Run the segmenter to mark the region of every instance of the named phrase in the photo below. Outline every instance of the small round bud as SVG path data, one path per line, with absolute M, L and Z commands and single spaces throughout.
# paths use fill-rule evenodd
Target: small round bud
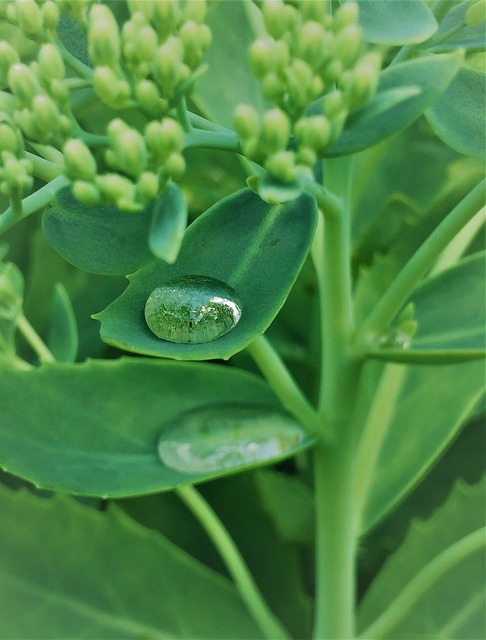
M 341 5 L 334 15 L 333 18 L 333 28 L 336 32 L 348 26 L 356 23 L 358 19 L 359 9 L 358 3 L 353 1 L 348 1 Z
M 111 67 L 104 66 L 96 67 L 93 77 L 93 86 L 95 91 L 102 101 L 115 108 L 123 108 L 126 104 L 130 96 L 130 85 L 125 81 L 120 79 Z
M 328 146 L 330 142 L 332 134 L 332 128 L 328 118 L 322 115 L 303 118 L 296 123 L 295 129 L 297 138 L 304 147 L 308 147 L 321 154 Z
M 55 79 L 60 80 L 64 80 L 65 70 L 64 63 L 61 55 L 58 49 L 52 43 L 48 43 L 41 46 L 38 56 L 39 70 L 43 79 L 48 82 Z
M 196 2 L 192 1 L 186 3 L 184 7 L 184 18 L 187 20 L 192 20 L 195 22 L 200 24 L 204 21 L 207 9 L 205 0 L 197 0 Z
M 9 151 L 16 155 L 18 155 L 22 150 L 22 139 L 17 129 L 9 123 L 5 122 L 0 122 L 0 137 L 2 150 Z
M 36 77 L 31 68 L 24 64 L 20 63 L 16 63 L 11 66 L 8 73 L 8 83 L 12 91 L 19 100 L 21 102 L 25 104 L 30 105 L 35 95 L 42 92 L 40 85 Z
M 361 28 L 356 24 L 350 24 L 342 29 L 336 34 L 333 45 L 333 52 L 334 56 L 340 59 L 344 67 L 352 66 L 358 58 L 362 45 Z
M 268 158 L 264 165 L 269 174 L 283 182 L 293 182 L 297 177 L 297 170 L 296 170 L 294 154 L 290 151 L 280 150 Z
M 88 44 L 88 51 L 91 59 L 96 66 L 116 66 L 119 60 L 121 47 L 119 29 L 115 18 L 111 10 L 106 5 L 96 4 L 91 7 L 89 15 Z
M 286 87 L 284 81 L 275 73 L 269 73 L 263 78 L 262 83 L 262 92 L 264 97 L 268 100 L 272 102 L 278 103 L 283 97 L 285 93 Z
M 277 61 L 275 49 L 275 41 L 270 38 L 260 38 L 251 45 L 249 52 L 249 60 L 252 71 L 257 78 L 261 79 L 276 68 L 277 64 Z
M 63 151 L 66 168 L 66 172 L 69 176 L 88 182 L 95 178 L 97 171 L 97 167 L 96 162 L 89 148 L 80 139 L 70 139 L 64 144 Z
M 75 180 L 72 186 L 72 191 L 75 198 L 82 204 L 86 206 L 94 206 L 100 204 L 101 200 L 101 194 L 99 188 L 92 182 L 81 180 Z
M 150 171 L 146 171 L 141 173 L 137 181 L 136 188 L 138 199 L 144 202 L 147 202 L 157 197 L 159 190 L 159 183 L 158 176 L 154 173 Z
M 6 41 L 2 40 L 0 43 L 0 83 L 1 87 L 6 86 L 8 74 L 10 67 L 14 64 L 19 63 L 20 59 L 15 49 Z
M 58 25 L 60 16 L 59 9 L 56 3 L 52 0 L 48 0 L 44 4 L 41 9 L 43 23 L 45 30 L 55 31 Z
M 181 11 L 179 5 L 178 0 L 164 0 L 163 2 L 157 1 L 154 4 L 153 19 L 160 38 L 163 39 L 173 33 L 177 26 L 181 18 Z
M 55 102 L 49 96 L 40 94 L 40 95 L 35 96 L 32 102 L 32 112 L 36 117 L 38 126 L 48 135 L 56 132 L 59 125 L 60 112 Z
M 135 185 L 127 178 L 116 173 L 111 173 L 97 176 L 95 181 L 104 199 L 114 203 L 122 210 L 134 211 L 140 209 L 139 205 L 135 204 Z
M 128 9 L 129 9 L 131 16 L 133 16 L 137 13 L 143 15 L 146 20 L 148 21 L 152 19 L 154 11 L 154 2 L 147 0 L 127 0 Z
M 298 164 L 307 166 L 312 168 L 316 164 L 317 160 L 317 155 L 313 148 L 303 146 L 299 146 L 297 151 L 296 158 Z
M 143 136 L 135 129 L 128 126 L 120 119 L 113 119 L 108 126 L 107 131 L 112 147 L 108 150 L 105 155 L 107 163 L 115 169 L 120 169 L 129 175 L 136 177 L 145 169 L 148 161 L 148 153 Z
M 44 133 L 38 125 L 36 119 L 29 108 L 23 108 L 15 111 L 15 122 L 22 130 L 26 137 L 35 140 L 44 140 Z
M 258 162 L 262 161 L 265 157 L 265 151 L 263 148 L 263 146 L 258 137 L 247 138 L 243 143 L 242 146 L 243 155 L 249 159 Z
M 471 2 L 466 12 L 464 20 L 465 24 L 469 27 L 474 27 L 478 26 L 483 23 L 486 19 L 486 0 L 476 0 Z
M 299 59 L 295 59 L 290 67 L 286 71 L 287 87 L 289 94 L 289 96 L 294 104 L 298 106 L 303 106 L 311 100 L 312 84 L 314 75 L 310 66 L 304 61 Z
M 332 119 L 338 115 L 342 111 L 344 107 L 344 96 L 340 90 L 336 89 L 331 92 L 324 97 L 324 112 L 326 116 L 330 119 Z
M 32 164 L 26 159 L 19 160 L 15 155 L 8 151 L 1 151 L 1 159 L 3 166 L 3 178 L 7 184 L 7 195 L 10 195 L 15 192 L 22 192 L 30 189 L 33 183 L 32 172 Z
M 146 79 L 138 82 L 136 86 L 136 97 L 141 107 L 150 112 L 155 112 L 160 108 L 161 102 L 159 92 L 156 86 L 152 81 Z
M 180 179 L 183 175 L 186 169 L 186 165 L 184 157 L 180 153 L 172 152 L 164 163 L 163 169 L 165 174 L 176 180 Z
M 59 129 L 62 136 L 66 138 L 72 136 L 73 126 L 74 126 L 72 121 L 66 114 L 61 114 L 59 121 Z
M 35 0 L 16 0 L 15 5 L 17 22 L 21 30 L 26 34 L 30 36 L 39 35 L 43 28 L 42 12 Z
M 313 20 L 322 23 L 324 18 L 328 13 L 330 5 L 329 0 L 302 0 L 299 4 L 299 9 L 301 13 L 305 20 Z
M 0 91 L 0 112 L 4 112 L 8 114 L 13 114 L 18 108 L 18 102 L 17 98 L 10 93 L 4 91 Z
M 269 152 L 275 152 L 286 147 L 290 136 L 290 121 L 286 113 L 280 109 L 275 108 L 268 111 L 263 115 L 262 132 L 262 140 Z
M 325 67 L 321 75 L 322 78 L 327 84 L 331 84 L 338 81 L 344 70 L 343 64 L 341 60 L 334 57 Z
M 315 21 L 308 21 L 303 25 L 298 34 L 297 55 L 315 69 L 319 67 L 328 54 L 327 47 L 329 38 L 327 34 L 319 23 Z
M 148 124 L 145 129 L 145 133 L 148 149 L 154 156 L 156 160 L 163 161 L 172 152 L 178 152 L 182 149 L 184 140 L 184 134 L 181 126 L 177 121 L 172 118 L 164 118 L 161 122 L 153 121 Z
M 63 80 L 57 79 L 52 79 L 49 85 L 49 92 L 52 97 L 59 105 L 63 107 L 67 107 L 69 103 L 69 91 L 65 84 Z
M 248 138 L 259 135 L 260 131 L 260 122 L 258 114 L 253 106 L 240 104 L 236 107 L 234 119 L 235 127 L 238 134 L 243 138 Z
M 182 43 L 178 38 L 170 37 L 164 44 L 160 46 L 156 54 L 153 66 L 153 72 L 156 80 L 165 92 L 170 94 L 181 80 L 181 76 L 183 57 L 184 53 Z
M 287 17 L 285 9 L 285 4 L 280 0 L 265 0 L 262 9 L 263 18 L 267 32 L 276 39 L 280 38 L 284 34 L 287 29 Z

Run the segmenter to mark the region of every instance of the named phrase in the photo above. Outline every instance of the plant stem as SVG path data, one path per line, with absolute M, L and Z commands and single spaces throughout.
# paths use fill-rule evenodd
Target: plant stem
M 185 146 L 183 147 L 188 148 L 198 147 L 203 148 L 211 148 L 239 153 L 241 152 L 239 138 L 237 134 L 231 131 L 225 132 L 220 132 L 197 129 L 193 129 L 185 135 Z
M 436 228 L 409 260 L 386 291 L 362 325 L 355 344 L 358 351 L 364 350 L 371 344 L 386 330 L 417 284 L 427 271 L 431 268 L 438 257 L 456 235 L 476 214 L 483 203 L 486 180 L 483 180 L 460 202 Z
M 26 340 L 37 354 L 41 362 L 45 363 L 56 361 L 54 356 L 32 326 L 23 313 L 18 315 L 17 326 L 20 331 Z
M 190 133 L 192 129 L 192 125 L 188 113 L 187 106 L 185 97 L 181 97 L 178 103 L 176 108 L 178 119 L 181 125 L 186 133 Z
M 290 636 L 268 607 L 238 549 L 226 528 L 207 502 L 193 486 L 188 485 L 174 489 L 180 498 L 190 510 L 205 530 L 220 554 L 229 572 L 232 577 L 241 596 L 255 620 L 259 625 L 266 637 L 270 640 L 288 640 Z
M 322 432 L 320 420 L 316 412 L 300 389 L 279 355 L 268 340 L 262 335 L 253 340 L 247 348 L 250 354 L 281 401 L 284 407 L 302 423 L 312 435 Z
M 363 639 L 376 640 L 380 638 L 389 638 L 389 632 L 411 609 L 421 596 L 425 592 L 444 575 L 457 565 L 467 558 L 483 549 L 485 545 L 486 528 L 482 528 L 467 535 L 444 550 L 423 568 L 406 586 L 386 609 L 359 637 Z
M 62 173 L 62 169 L 57 165 L 50 161 L 29 152 L 25 153 L 26 158 L 31 161 L 33 169 L 33 174 L 37 177 L 46 182 L 52 181 Z

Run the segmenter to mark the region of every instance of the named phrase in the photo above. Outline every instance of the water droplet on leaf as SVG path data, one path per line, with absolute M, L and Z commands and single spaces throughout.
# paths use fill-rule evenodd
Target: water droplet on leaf
M 305 433 L 302 428 L 290 415 L 268 407 L 250 406 L 235 404 L 222 404 L 194 410 L 180 416 L 162 433 L 158 446 L 159 457 L 166 466 L 181 472 L 192 473 L 214 471 L 252 464 L 277 458 L 297 447 L 305 438 Z
M 186 275 L 172 279 L 154 290 L 150 295 L 145 306 L 145 317 L 148 326 L 157 337 L 174 343 L 193 343 L 197 344 L 210 342 L 222 336 L 235 327 L 241 316 L 241 304 L 235 291 L 227 284 L 219 280 L 205 276 Z

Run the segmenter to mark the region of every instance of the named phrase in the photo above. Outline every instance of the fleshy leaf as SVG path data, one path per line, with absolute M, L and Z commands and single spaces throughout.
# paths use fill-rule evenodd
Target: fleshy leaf
M 311 244 L 317 219 L 316 203 L 311 196 L 304 194 L 297 199 L 282 205 L 269 205 L 249 190 L 244 190 L 220 201 L 188 227 L 176 262 L 171 266 L 160 260 L 130 276 L 130 283 L 125 292 L 107 308 L 95 317 L 101 321 L 101 336 L 105 342 L 136 353 L 187 360 L 226 359 L 240 351 L 266 330 L 282 306 L 303 264 Z M 241 317 L 237 325 L 222 337 L 203 344 L 178 344 L 157 338 L 149 329 L 144 318 L 145 303 L 153 290 L 169 280 L 182 275 L 203 276 L 217 279 L 233 288 L 241 302 Z
M 443 95 L 426 113 L 428 120 L 439 137 L 452 148 L 459 152 L 472 157 L 483 158 L 486 151 L 486 76 L 484 72 L 462 67 Z
M 461 261 L 456 265 L 423 282 L 415 291 L 410 299 L 415 308 L 414 318 L 419 325 L 416 334 L 411 338 L 401 334 L 400 327 L 392 331 L 389 338 L 385 338 L 382 348 L 373 349 L 369 354 L 373 357 L 398 362 L 425 363 L 441 363 L 466 361 L 486 357 L 486 311 L 484 303 L 485 253 L 480 252 Z
M 57 360 L 63 362 L 74 362 L 76 358 L 78 347 L 78 332 L 76 320 L 70 299 L 64 286 L 59 282 L 55 284 L 52 311 L 51 323 L 49 329 L 48 346 L 51 351 Z
M 427 55 L 390 67 L 381 73 L 376 95 L 368 105 L 351 117 L 343 132 L 326 155 L 333 156 L 345 155 L 361 151 L 376 144 L 392 134 L 406 127 L 422 114 L 425 109 L 441 96 L 458 71 L 463 55 L 461 51 L 450 54 L 438 55 Z M 398 89 L 406 89 L 402 101 L 394 104 L 384 111 L 376 105 L 384 101 L 383 94 L 398 95 Z M 411 95 L 412 88 L 415 95 Z
M 1 638 L 82 638 L 88 640 L 118 640 L 122 638 L 222 638 L 233 640 L 262 637 L 235 588 L 223 577 L 192 558 L 160 534 L 138 524 L 113 504 L 103 513 L 64 496 L 41 498 L 26 491 L 15 492 L 0 487 L 1 523 L 0 602 Z
M 201 363 L 179 363 L 130 358 L 112 361 L 95 360 L 82 364 L 54 364 L 27 371 L 0 370 L 0 403 L 2 410 L 0 429 L 0 466 L 42 487 L 74 494 L 115 497 L 136 495 L 172 489 L 176 486 L 228 475 L 263 464 L 268 461 L 245 462 L 229 468 L 222 465 L 205 471 L 179 471 L 164 465 L 158 456 L 157 447 L 161 436 L 176 426 L 179 419 L 190 412 L 205 411 L 225 405 L 231 418 L 233 407 L 255 410 L 282 412 L 279 402 L 267 384 L 255 375 L 225 366 Z M 296 446 L 270 460 L 287 458 L 313 443 L 308 438 Z M 228 429 L 228 445 L 236 435 Z
M 72 194 L 70 187 L 66 187 L 57 192 L 53 205 L 43 216 L 43 230 L 50 244 L 69 262 L 75 266 L 91 273 L 106 275 L 124 275 L 132 272 L 154 259 L 149 247 L 148 240 L 152 217 L 146 211 L 132 214 L 121 211 L 114 206 L 88 207 L 79 203 Z
M 404 1 L 390 0 L 359 0 L 359 22 L 363 30 L 364 39 L 369 42 L 378 44 L 395 45 L 416 44 L 424 41 L 431 37 L 437 29 L 437 23 L 431 10 L 423 0 L 408 0 Z
M 483 482 L 471 487 L 459 482 L 444 505 L 425 522 L 418 521 L 413 524 L 404 543 L 385 565 L 366 594 L 359 609 L 358 623 L 361 630 L 360 638 L 378 640 L 382 638 L 408 638 L 412 637 L 474 640 L 485 636 L 485 591 L 484 587 L 485 545 L 484 518 L 485 486 Z
M 152 213 L 152 223 L 149 238 L 149 245 L 152 252 L 155 256 L 162 259 L 171 264 L 176 260 L 184 234 L 187 222 L 187 207 L 181 190 L 175 184 L 171 183 L 159 199 L 153 204 Z
M 479 50 L 484 48 L 486 44 L 486 31 L 484 27 L 484 22 L 476 26 L 466 26 L 464 21 L 466 13 L 470 5 L 470 1 L 466 0 L 458 4 L 450 3 L 450 9 L 445 16 L 440 22 L 439 28 L 429 42 L 426 43 L 427 48 L 432 51 L 447 51 L 461 47 L 475 50 Z

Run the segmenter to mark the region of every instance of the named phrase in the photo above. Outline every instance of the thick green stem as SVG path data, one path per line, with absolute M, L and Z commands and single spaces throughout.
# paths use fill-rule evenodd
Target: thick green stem
M 190 132 L 186 133 L 184 148 L 191 148 L 195 147 L 204 148 L 212 148 L 221 150 L 232 151 L 236 153 L 241 153 L 239 138 L 236 133 L 230 131 L 226 132 L 221 132 L 198 129 L 192 129 Z
M 296 383 L 278 354 L 267 339 L 263 336 L 258 336 L 247 348 L 250 354 L 266 378 L 286 409 L 306 427 L 309 433 L 314 434 L 321 432 L 321 424 L 316 412 Z
M 486 180 L 483 180 L 461 201 L 437 227 L 406 264 L 389 287 L 362 325 L 356 340 L 356 349 L 361 351 L 374 342 L 388 327 L 415 287 L 423 276 L 434 264 L 438 257 L 456 235 L 476 214 L 483 204 Z
M 17 326 L 19 330 L 38 356 L 41 362 L 45 363 L 56 361 L 54 356 L 32 326 L 23 313 L 18 316 L 17 322 Z
M 268 640 L 288 640 L 290 636 L 268 607 L 239 551 L 230 535 L 219 518 L 200 494 L 194 487 L 189 485 L 180 487 L 175 490 L 181 499 L 191 511 L 205 530 L 220 554 L 242 597 L 252 615 Z

